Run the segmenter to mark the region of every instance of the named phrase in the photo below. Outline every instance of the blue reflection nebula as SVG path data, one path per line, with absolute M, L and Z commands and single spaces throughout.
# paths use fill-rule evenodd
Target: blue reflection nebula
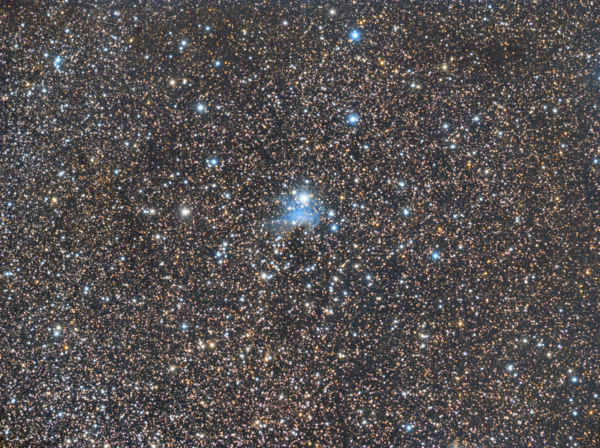
M 312 198 L 310 194 L 306 192 L 301 192 L 295 196 L 294 201 L 284 201 L 286 212 L 280 217 L 272 222 L 270 226 L 273 230 L 283 233 L 290 231 L 298 227 L 312 227 L 320 223 L 323 210 L 322 206 L 318 200 Z

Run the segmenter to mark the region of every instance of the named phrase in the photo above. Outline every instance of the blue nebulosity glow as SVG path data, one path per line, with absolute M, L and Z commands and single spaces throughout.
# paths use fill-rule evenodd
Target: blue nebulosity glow
M 295 226 L 304 224 L 311 225 L 317 224 L 320 220 L 319 214 L 310 209 L 305 207 L 301 207 L 301 208 L 293 210 L 293 211 L 285 215 L 283 219 L 288 222 Z
M 323 212 L 323 208 L 319 201 L 313 198 L 309 192 L 303 191 L 294 195 L 293 200 L 287 200 L 283 201 L 286 211 L 280 218 L 276 219 L 270 223 L 269 227 L 278 232 L 284 233 L 303 226 L 308 227 L 312 227 L 320 223 L 321 219 L 321 215 Z

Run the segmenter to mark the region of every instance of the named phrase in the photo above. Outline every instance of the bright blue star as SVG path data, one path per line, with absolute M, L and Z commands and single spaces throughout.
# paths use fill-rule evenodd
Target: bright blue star
M 355 41 L 359 40 L 361 36 L 361 34 L 359 30 L 352 30 L 350 33 L 350 38 Z
M 331 230 L 334 231 L 334 232 L 338 230 L 338 226 L 334 224 L 334 225 L 331 226 Z
M 431 256 L 432 256 L 433 260 L 438 260 L 440 258 L 440 254 L 436 252 L 433 252 Z
M 306 193 L 301 193 L 298 197 L 299 202 L 305 205 L 309 203 L 310 199 L 310 195 Z
M 409 215 L 409 211 L 408 209 L 404 209 L 403 212 L 404 216 L 408 216 Z
M 215 66 L 218 67 L 221 65 L 221 62 L 217 60 L 216 62 L 215 60 Z
M 354 114 L 352 114 L 348 116 L 348 123 L 352 125 L 356 124 L 358 121 L 358 116 Z
M 198 104 L 196 108 L 198 112 L 204 112 L 206 110 L 206 106 L 203 104 Z

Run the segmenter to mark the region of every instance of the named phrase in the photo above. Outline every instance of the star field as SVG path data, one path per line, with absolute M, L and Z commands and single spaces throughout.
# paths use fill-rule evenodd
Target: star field
M 591 447 L 600 444 L 599 188 L 600 10 L 593 2 L 468 2 L 168 1 L 65 1 L 57 2 L 10 1 L 0 12 L 0 391 L 0 446 L 203 447 Z

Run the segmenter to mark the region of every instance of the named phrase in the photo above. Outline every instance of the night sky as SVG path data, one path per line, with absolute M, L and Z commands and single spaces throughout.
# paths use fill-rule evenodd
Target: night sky
M 600 245 L 600 4 L 586 1 L 416 1 L 326 2 L 315 1 L 11 1 L 0 8 L 0 436 L 8 447 L 600 447 L 600 303 L 598 298 Z

